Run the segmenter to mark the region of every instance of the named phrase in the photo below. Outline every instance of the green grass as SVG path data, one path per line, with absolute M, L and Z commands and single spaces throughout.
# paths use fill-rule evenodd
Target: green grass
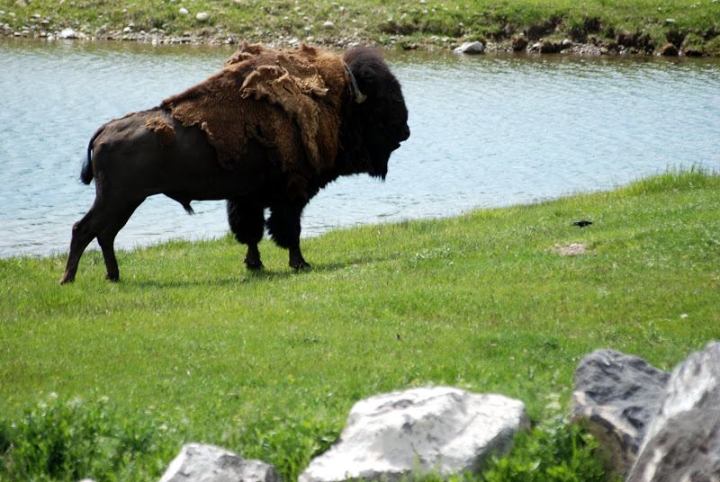
M 176 242 L 120 253 L 121 283 L 106 283 L 100 253 L 86 252 L 74 285 L 57 286 L 64 264 L 63 257 L 0 259 L 0 443 L 15 436 L 9 427 L 52 392 L 64 401 L 79 397 L 90 403 L 107 396 L 120 425 L 143 414 L 176 430 L 157 454 L 171 454 L 183 440 L 212 442 L 277 464 L 288 481 L 335 439 L 353 402 L 376 393 L 428 384 L 449 384 L 480 392 L 497 392 L 523 400 L 535 421 L 548 417 L 547 403 L 555 397 L 568 404 L 574 370 L 581 357 L 596 348 L 609 347 L 641 356 L 665 370 L 720 334 L 720 176 L 694 172 L 664 174 L 611 192 L 574 196 L 534 205 L 477 211 L 452 219 L 416 221 L 337 231 L 304 241 L 305 256 L 315 266 L 312 272 L 295 274 L 287 266 L 287 253 L 266 242 L 261 245 L 267 272 L 251 275 L 242 268 L 242 249 L 229 237 L 209 242 Z M 555 254 L 554 246 L 583 242 L 589 249 L 585 255 L 570 257 Z M 577 219 L 591 219 L 595 224 L 582 230 L 570 224 Z
M 118 32 L 132 23 L 135 32 L 160 29 L 169 34 L 203 31 L 207 34 L 231 34 L 253 41 L 272 41 L 284 36 L 294 36 L 300 39 L 312 36 L 314 42 L 331 43 L 341 38 L 378 42 L 382 44 L 411 42 L 441 44 L 447 39 L 454 41 L 477 38 L 503 39 L 534 26 L 549 35 L 557 27 L 558 33 L 585 41 L 587 33 L 600 38 L 613 39 L 622 31 L 647 33 L 658 48 L 669 39 L 680 45 L 685 36 L 691 34 L 705 42 L 717 37 L 720 32 L 720 3 L 709 0 L 553 0 L 428 0 L 424 3 L 414 0 L 338 2 L 334 0 L 316 0 L 308 3 L 289 0 L 179 0 L 175 2 L 164 0 L 109 2 L 94 0 L 34 0 L 30 1 L 0 0 L 0 9 L 6 12 L 0 19 L 16 30 L 26 26 L 39 26 L 41 21 L 46 19 L 50 22 L 45 28 L 51 31 L 70 26 L 93 35 L 101 26 Z M 194 15 L 203 10 L 211 15 L 208 22 L 198 22 Z M 324 29 L 323 24 L 328 19 L 336 25 L 332 30 Z M 181 5 L 189 10 L 189 15 L 178 14 Z

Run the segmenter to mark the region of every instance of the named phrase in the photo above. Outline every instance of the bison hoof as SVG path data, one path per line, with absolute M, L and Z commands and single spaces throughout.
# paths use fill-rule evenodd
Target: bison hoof
M 106 274 L 106 280 L 110 281 L 111 282 L 118 282 L 119 280 L 119 274 Z
M 65 272 L 59 282 L 60 285 L 68 284 L 73 282 L 75 277 L 74 274 L 71 274 L 67 272 Z
M 245 263 L 247 269 L 251 271 L 259 271 L 263 269 L 264 267 L 263 263 L 260 261 L 250 261 L 246 260 Z
M 306 271 L 311 269 L 311 265 L 304 260 L 298 260 L 300 261 L 296 261 L 290 262 L 290 267 L 294 269 L 296 271 Z

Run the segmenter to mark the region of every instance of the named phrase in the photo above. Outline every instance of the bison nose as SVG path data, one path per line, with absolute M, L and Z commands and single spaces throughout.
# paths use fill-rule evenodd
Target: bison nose
M 410 130 L 408 126 L 406 124 L 401 134 L 401 141 L 403 141 L 407 140 L 410 136 Z

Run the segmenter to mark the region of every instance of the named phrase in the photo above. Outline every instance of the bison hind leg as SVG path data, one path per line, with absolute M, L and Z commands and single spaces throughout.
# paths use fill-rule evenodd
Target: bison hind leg
M 70 247 L 65 271 L 60 281 L 60 284 L 66 284 L 74 281 L 81 256 L 88 245 L 97 235 L 97 221 L 98 217 L 96 204 L 94 204 L 84 217 L 73 225 Z
M 237 241 L 248 246 L 244 262 L 247 268 L 251 270 L 259 270 L 263 268 L 258 245 L 264 233 L 264 210 L 263 206 L 255 201 L 248 199 L 241 198 L 227 200 L 227 207 L 228 221 L 231 229 Z
M 74 281 L 82 254 L 92 240 L 97 237 L 102 250 L 106 266 L 108 279 L 115 281 L 119 278 L 119 272 L 113 246 L 114 240 L 117 233 L 125 224 L 134 211 L 144 199 L 133 201 L 128 200 L 109 202 L 108 198 L 96 198 L 95 202 L 86 215 L 79 221 L 73 225 L 71 243 L 65 272 L 59 283 L 64 284 Z

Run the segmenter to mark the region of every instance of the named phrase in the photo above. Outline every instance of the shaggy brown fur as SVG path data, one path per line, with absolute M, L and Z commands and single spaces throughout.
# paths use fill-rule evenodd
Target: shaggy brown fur
M 341 57 L 332 53 L 305 46 L 295 50 L 275 50 L 256 45 L 245 44 L 227 61 L 222 71 L 180 94 L 164 100 L 161 106 L 185 126 L 198 126 L 206 133 L 209 141 L 217 150 L 219 164 L 228 169 L 235 169 L 245 156 L 249 141 L 254 140 L 276 151 L 282 169 L 288 176 L 288 187 L 293 191 L 304 191 L 309 179 L 332 168 L 339 149 L 339 141 L 341 106 L 350 92 L 346 68 Z
M 155 116 L 148 118 L 145 125 L 148 129 L 157 134 L 161 144 L 165 146 L 171 145 L 175 139 L 175 130 L 166 119 L 159 115 L 155 115 Z

